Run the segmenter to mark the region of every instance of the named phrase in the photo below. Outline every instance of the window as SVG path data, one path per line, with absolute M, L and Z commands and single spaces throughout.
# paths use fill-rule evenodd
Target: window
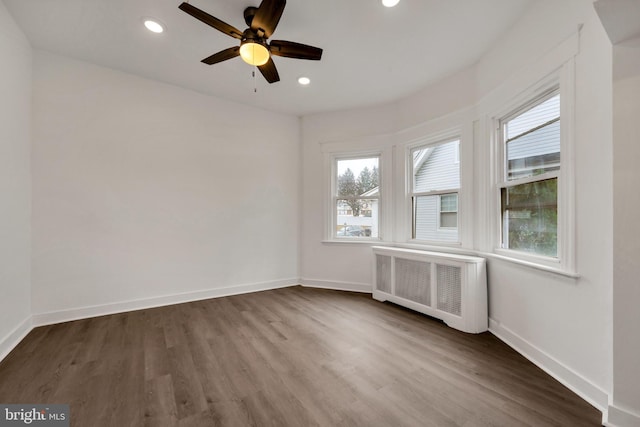
M 501 223 L 501 248 L 550 257 L 558 258 L 558 181 L 560 174 L 561 137 L 560 124 L 560 92 L 555 89 L 500 121 L 500 134 L 504 155 L 504 174 L 500 185 Z
M 440 215 L 439 228 L 457 228 L 458 195 L 456 193 L 452 194 L 448 194 L 440 195 Z
M 434 242 L 458 242 L 458 195 L 460 184 L 459 139 L 455 139 L 428 145 L 419 146 L 410 150 L 409 159 L 412 174 L 410 193 L 412 209 L 412 239 L 416 240 Z
M 333 238 L 344 239 L 356 239 L 379 238 L 379 214 L 380 198 L 379 175 L 380 156 L 367 156 L 354 158 L 334 158 L 334 164 L 333 205 L 334 225 Z

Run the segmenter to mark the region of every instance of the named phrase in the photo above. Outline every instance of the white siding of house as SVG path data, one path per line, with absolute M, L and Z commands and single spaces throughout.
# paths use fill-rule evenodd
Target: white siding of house
M 416 238 L 420 240 L 433 240 L 437 238 L 437 211 L 438 209 L 437 196 L 430 196 L 426 197 L 419 197 L 417 200 L 417 205 L 416 210 L 418 213 L 416 216 Z
M 415 184 L 414 192 L 422 192 L 451 189 L 456 189 L 460 187 L 460 164 L 457 160 L 458 143 L 448 143 L 436 146 L 415 174 Z M 421 240 L 433 241 L 454 242 L 458 241 L 458 234 L 457 229 L 440 229 L 438 225 L 439 207 L 438 196 L 418 197 L 416 212 L 416 239 Z
M 506 140 L 513 139 L 522 134 L 546 123 L 558 117 L 560 113 L 560 96 L 556 95 L 511 119 L 507 120 L 506 133 Z
M 508 160 L 512 160 L 525 158 L 554 153 L 560 152 L 560 121 L 558 121 L 506 144 L 507 146 Z
M 453 242 L 458 241 L 458 234 L 457 229 L 438 228 L 439 205 L 438 200 L 439 196 L 435 195 L 436 196 L 419 197 L 417 201 L 416 232 L 416 239 L 428 241 Z
M 456 158 L 457 144 L 453 143 L 439 145 L 435 147 L 428 158 L 415 174 L 415 185 L 414 192 L 423 192 L 446 189 L 456 188 L 460 188 L 460 164 L 456 162 Z

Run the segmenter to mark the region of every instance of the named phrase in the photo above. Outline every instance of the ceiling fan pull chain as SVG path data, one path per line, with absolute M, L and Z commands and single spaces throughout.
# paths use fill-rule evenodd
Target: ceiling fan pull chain
M 254 71 L 253 69 L 252 74 L 254 82 L 254 93 L 257 93 L 257 85 L 256 72 L 257 66 L 254 65 Z

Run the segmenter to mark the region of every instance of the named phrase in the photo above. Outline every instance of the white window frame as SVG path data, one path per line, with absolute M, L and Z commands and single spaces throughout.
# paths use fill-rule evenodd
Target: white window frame
M 382 197 L 381 180 L 381 173 L 382 153 L 377 153 L 358 155 L 348 155 L 344 156 L 336 155 L 332 156 L 331 178 L 331 183 L 332 193 L 331 197 L 332 215 L 332 234 L 331 239 L 340 240 L 379 240 L 380 230 L 380 210 Z M 337 183 L 338 174 L 337 165 L 339 161 L 357 160 L 368 158 L 378 158 L 378 196 L 374 197 L 363 197 L 359 196 L 355 197 L 338 196 L 337 192 L 338 182 Z M 337 212 L 338 200 L 346 200 L 344 199 L 365 200 L 370 200 L 374 199 L 378 200 L 378 222 L 377 226 L 378 232 L 378 236 L 373 236 L 369 237 L 363 236 L 338 236 L 337 232 L 340 225 L 337 220 Z
M 383 241 L 391 241 L 391 233 L 390 220 L 392 207 L 390 203 L 391 186 L 390 175 L 391 171 L 392 147 L 386 136 L 382 137 L 371 137 L 364 140 L 321 143 L 324 158 L 325 184 L 324 211 L 325 225 L 323 243 L 330 244 L 379 244 Z M 337 160 L 378 157 L 378 181 L 379 186 L 378 203 L 378 237 L 347 237 L 337 236 L 337 211 L 336 207 L 337 175 Z
M 424 148 L 434 147 L 457 141 L 457 159 L 460 164 L 460 143 L 462 139 L 460 128 L 450 131 L 437 134 L 406 146 L 405 156 L 407 176 L 406 177 L 406 199 L 408 218 L 408 242 L 414 244 L 418 244 L 437 247 L 440 246 L 461 246 L 462 242 L 460 211 L 460 203 L 463 186 L 463 174 L 462 165 L 460 165 L 460 187 L 456 189 L 448 189 L 425 192 L 414 192 L 414 180 L 413 151 Z M 414 197 L 420 197 L 423 196 L 438 196 L 437 201 L 437 228 L 445 232 L 449 231 L 453 231 L 457 232 L 457 241 L 420 240 L 414 238 L 415 228 L 414 208 L 413 201 Z M 456 193 L 458 196 L 458 207 L 457 228 L 444 228 L 440 227 L 440 195 Z
M 492 116 L 493 129 L 495 177 L 494 184 L 494 253 L 507 258 L 526 262 L 564 272 L 575 276 L 575 202 L 574 198 L 575 178 L 574 154 L 575 104 L 575 69 L 574 60 L 570 59 L 557 70 L 515 98 L 500 112 Z M 558 191 L 557 258 L 515 250 L 502 248 L 502 217 L 501 192 L 502 188 L 539 181 L 553 178 L 557 178 Z M 507 170 L 506 149 L 502 133 L 502 123 L 537 104 L 546 96 L 550 96 L 555 89 L 560 95 L 560 170 L 548 172 L 535 176 L 507 181 Z

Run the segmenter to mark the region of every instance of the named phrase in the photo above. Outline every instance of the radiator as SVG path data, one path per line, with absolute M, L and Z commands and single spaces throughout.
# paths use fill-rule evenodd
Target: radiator
M 442 320 L 450 327 L 469 333 L 479 333 L 488 330 L 488 315 L 486 270 L 484 258 L 389 247 L 373 246 L 374 262 L 373 298 L 380 301 L 389 301 Z

